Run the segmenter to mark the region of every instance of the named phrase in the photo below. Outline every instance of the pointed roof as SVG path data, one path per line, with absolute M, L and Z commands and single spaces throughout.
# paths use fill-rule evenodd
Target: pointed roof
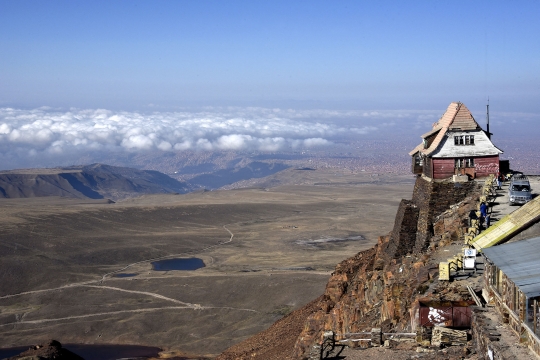
M 437 149 L 448 130 L 480 130 L 481 128 L 475 120 L 468 108 L 462 102 L 452 102 L 448 107 L 446 111 L 438 121 L 433 124 L 432 130 L 421 136 L 425 140 L 432 136 L 436 137 L 431 143 L 428 148 L 424 148 L 424 142 L 423 142 L 413 149 L 409 154 L 411 156 L 418 152 L 419 152 L 425 155 L 429 155 Z

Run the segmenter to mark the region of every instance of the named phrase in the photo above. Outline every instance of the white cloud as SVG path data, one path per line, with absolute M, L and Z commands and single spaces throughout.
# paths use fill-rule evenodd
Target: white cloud
M 14 156 L 52 154 L 59 156 L 63 154 L 86 153 L 97 151 L 146 151 L 150 150 L 173 151 L 196 150 L 244 150 L 277 151 L 289 148 L 324 146 L 332 143 L 332 139 L 366 134 L 378 130 L 373 124 L 338 125 L 332 122 L 334 118 L 354 120 L 362 119 L 363 115 L 359 112 L 344 112 L 325 110 L 300 111 L 289 109 L 243 108 L 208 108 L 203 111 L 193 112 L 157 112 L 146 114 L 135 112 L 116 112 L 104 109 L 71 109 L 65 112 L 60 112 L 50 108 L 44 107 L 38 109 L 24 110 L 9 108 L 0 108 L 0 149 L 4 155 L 10 153 Z
M 308 139 L 305 139 L 304 142 L 304 146 L 308 147 L 321 146 L 329 145 L 330 143 L 328 140 L 320 138 L 312 138 Z
M 216 146 L 220 149 L 233 150 L 240 150 L 246 148 L 253 138 L 249 135 L 233 134 L 231 135 L 224 135 L 218 138 L 216 142 Z
M 158 146 L 157 144 L 157 148 L 163 151 L 168 151 L 172 150 L 172 146 L 169 142 L 165 141 L 162 141 Z
M 11 129 L 7 124 L 3 123 L 4 124 L 0 124 L 0 135 L 2 135 L 9 134 L 11 131 Z
M 134 134 L 136 135 L 128 135 L 128 137 L 123 139 L 121 143 L 121 146 L 126 148 L 127 149 L 134 149 L 147 150 L 151 149 L 154 144 L 153 143 L 152 139 L 148 136 L 139 134 Z
M 213 149 L 212 143 L 207 139 L 198 139 L 196 143 L 196 148 L 200 150 L 202 150 L 209 151 Z
M 35 157 L 44 154 L 55 154 L 59 159 L 66 155 L 83 154 L 91 157 L 92 152 L 136 152 L 156 150 L 160 151 L 215 150 L 281 151 L 293 148 L 324 146 L 346 139 L 361 139 L 376 133 L 385 136 L 400 134 L 404 131 L 420 134 L 429 130 L 431 126 L 440 116 L 440 111 L 420 110 L 369 110 L 341 111 L 320 109 L 308 110 L 227 107 L 229 108 L 206 108 L 202 111 L 192 112 L 156 112 L 148 113 L 113 111 L 102 109 L 73 109 L 63 112 L 48 108 L 25 110 L 9 108 L 0 108 L 0 155 L 23 159 L 31 154 Z M 521 114 L 515 118 L 522 120 L 526 115 Z M 494 116 L 494 123 L 501 120 Z M 505 114 L 505 119 L 511 115 Z
M 358 140 L 368 137 L 388 138 L 392 136 L 411 136 L 415 138 L 431 129 L 431 125 L 441 116 L 441 110 L 368 110 L 342 111 L 321 109 L 305 110 L 246 107 L 206 108 L 202 111 L 164 112 L 141 113 L 137 112 L 112 111 L 104 109 L 71 109 L 63 112 L 46 107 L 31 110 L 0 108 L 0 165 L 25 167 L 25 163 L 40 164 L 41 157 L 51 159 L 46 165 L 63 163 L 62 159 L 92 159 L 93 154 L 124 152 L 165 151 L 218 151 L 222 150 L 275 151 L 323 146 L 327 146 L 345 140 Z M 493 129 L 501 127 L 513 121 L 524 125 L 536 124 L 539 119 L 538 114 L 516 113 L 498 113 L 492 115 Z

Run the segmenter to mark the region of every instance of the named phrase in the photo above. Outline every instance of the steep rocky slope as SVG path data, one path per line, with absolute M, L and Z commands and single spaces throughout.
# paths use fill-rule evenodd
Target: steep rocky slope
M 318 352 L 316 345 L 321 343 L 324 331 L 334 331 L 338 340 L 348 333 L 370 332 L 373 327 L 379 327 L 384 332 L 415 332 L 418 319 L 415 311 L 421 302 L 446 301 L 470 303 L 469 293 L 458 283 L 440 283 L 435 280 L 438 274 L 438 260 L 434 257 L 438 248 L 457 241 L 465 229 L 468 212 L 475 207 L 479 194 L 479 186 L 474 182 L 462 184 L 432 182 L 423 178 L 417 178 L 412 200 L 402 200 L 397 213 L 394 228 L 390 234 L 380 237 L 377 245 L 344 261 L 337 266 L 328 282 L 324 295 L 314 302 L 290 315 L 300 321 L 306 317 L 295 314 L 311 312 L 307 317 L 293 347 L 289 346 L 293 335 L 285 326 L 281 331 L 269 332 L 266 337 L 261 333 L 225 352 L 219 359 L 268 359 L 260 354 L 280 351 L 282 359 L 306 359 Z M 264 343 L 256 340 L 264 338 Z

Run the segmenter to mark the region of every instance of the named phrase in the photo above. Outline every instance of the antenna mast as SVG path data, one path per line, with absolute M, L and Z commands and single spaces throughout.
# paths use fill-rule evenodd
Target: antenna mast
M 491 138 L 492 133 L 490 132 L 489 115 L 489 99 L 488 97 L 487 108 L 487 112 L 486 116 L 487 122 L 487 133 L 488 139 L 492 139 Z

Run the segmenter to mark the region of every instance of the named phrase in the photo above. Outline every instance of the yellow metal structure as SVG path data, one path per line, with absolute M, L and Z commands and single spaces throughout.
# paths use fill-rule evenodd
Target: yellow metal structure
M 508 215 L 499 220 L 477 236 L 471 241 L 471 245 L 479 251 L 485 248 L 493 246 L 509 238 L 521 230 L 534 223 L 540 220 L 540 196 L 539 196 Z

